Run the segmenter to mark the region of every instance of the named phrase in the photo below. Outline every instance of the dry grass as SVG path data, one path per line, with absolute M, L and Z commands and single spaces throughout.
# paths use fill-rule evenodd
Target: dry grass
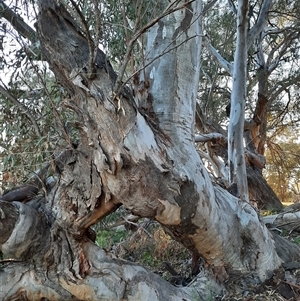
M 119 256 L 125 259 L 134 261 L 152 270 L 166 279 L 170 279 L 170 275 L 163 267 L 162 263 L 165 261 L 169 262 L 174 269 L 181 275 L 187 277 L 191 276 L 190 260 L 191 256 L 190 252 L 185 249 L 181 245 L 170 238 L 157 223 L 152 222 L 145 227 L 143 225 L 135 231 L 128 232 L 127 238 L 113 247 L 113 251 Z M 248 284 L 246 279 L 241 279 L 235 280 L 229 279 L 225 284 L 227 291 L 227 295 L 217 300 L 232 301 L 296 301 L 300 301 L 300 269 L 285 270 L 282 268 L 275 272 L 272 278 L 265 283 L 261 284 Z M 300 233 L 295 231 L 288 238 L 293 241 L 300 242 Z

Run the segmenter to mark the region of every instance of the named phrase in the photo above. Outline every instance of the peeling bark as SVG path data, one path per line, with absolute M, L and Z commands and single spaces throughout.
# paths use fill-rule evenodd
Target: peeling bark
M 37 25 L 43 51 L 56 77 L 71 95 L 64 103 L 78 114 L 80 142 L 77 146 L 72 145 L 54 161 L 56 182 L 42 198 L 36 197 L 26 204 L 0 202 L 10 213 L 5 239 L 0 248 L 20 259 L 23 263 L 4 264 L 0 272 L 0 280 L 4 285 L 0 295 L 5 300 L 38 300 L 45 298 L 52 300 L 191 300 L 196 296 L 205 301 L 211 294 L 220 294 L 223 288 L 201 272 L 191 287 L 175 288 L 147 270 L 111 257 L 89 241 L 86 232 L 89 226 L 100 220 L 122 204 L 135 215 L 156 219 L 172 237 L 203 258 L 215 273 L 237 270 L 243 273 L 252 273 L 261 280 L 265 280 L 274 269 L 280 266 L 281 261 L 276 252 L 272 235 L 260 220 L 258 214 L 249 203 L 235 197 L 219 186 L 214 186 L 196 150 L 194 143 L 194 127 L 197 86 L 199 80 L 201 40 L 201 1 L 187 2 L 186 7 L 162 19 L 149 29 L 147 47 L 148 65 L 144 73 L 144 80 L 149 82 L 146 101 L 138 108 L 133 98 L 125 89 L 118 95 L 114 95 L 112 90 L 116 76 L 104 53 L 99 50 L 96 58 L 95 75 L 91 78 L 88 71 L 89 49 L 85 35 L 77 26 L 62 5 L 55 5 L 54 0 L 40 1 L 40 13 Z M 24 221 L 27 226 L 22 232 L 20 221 Z M 23 239 L 13 232 L 23 233 Z M 34 236 L 34 245 L 30 244 Z
M 72 282 L 68 281 L 63 277 L 58 274 L 52 273 L 46 273 L 25 262 L 1 265 L 0 274 L 0 279 L 4 279 L 1 283 L 6 290 L 0 290 L 0 297 L 2 301 L 23 300 L 38 301 L 42 299 L 47 300 L 56 301 L 70 300 L 74 301 L 81 300 L 95 300 L 120 301 L 124 300 L 137 301 L 143 300 L 148 301 L 162 300 L 166 301 L 181 300 L 192 300 L 196 295 L 198 299 L 203 301 L 222 293 L 222 288 L 218 284 L 203 273 L 199 274 L 195 282 L 189 287 L 175 287 L 158 276 L 139 266 L 111 257 L 96 246 L 88 242 L 85 246 L 85 253 L 90 264 L 90 268 L 88 274 L 82 279 Z M 210 285 L 210 292 L 206 289 Z

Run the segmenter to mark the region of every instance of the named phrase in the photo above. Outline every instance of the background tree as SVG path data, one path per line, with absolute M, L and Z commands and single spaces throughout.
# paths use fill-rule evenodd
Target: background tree
M 273 133 L 272 129 L 277 128 L 274 123 L 279 126 L 285 117 L 287 112 L 284 108 L 297 106 L 296 97 L 290 97 L 297 89 L 297 78 L 299 74 L 297 65 L 298 61 L 297 54 L 291 64 L 287 64 L 287 57 L 289 52 L 296 53 L 299 46 L 297 42 L 298 24 L 296 14 L 297 8 L 292 4 L 287 5 L 283 11 L 283 2 L 279 1 L 273 4 L 268 17 L 267 25 L 256 38 L 251 34 L 258 31 L 252 30 L 255 26 L 249 31 L 247 78 L 246 122 L 245 126 L 247 139 L 246 143 L 248 150 L 258 155 L 254 157 L 246 155 L 246 160 L 253 160 L 250 164 L 254 169 L 248 169 L 248 176 L 250 200 L 255 201 L 260 208 L 271 209 L 280 208 L 278 200 L 273 192 L 265 184 L 263 189 L 258 192 L 256 187 L 261 187 L 260 183 L 264 181 L 260 173 L 265 165 L 264 159 L 260 155 L 264 155 L 264 148 L 267 141 L 271 143 L 275 136 L 271 134 L 268 138 L 266 133 Z M 206 36 L 205 41 L 206 49 L 203 53 L 203 77 L 200 85 L 201 99 L 199 103 L 201 109 L 206 113 L 208 124 L 215 123 L 212 130 L 226 136 L 223 125 L 227 123 L 225 108 L 230 101 L 231 89 L 231 79 L 235 37 L 234 18 L 236 11 L 235 3 L 230 6 L 219 3 L 206 13 L 204 20 Z M 248 26 L 262 23 L 264 19 L 260 3 L 251 1 L 250 5 Z M 298 110 L 288 113 L 294 115 L 287 118 L 297 124 L 298 116 Z M 222 161 L 227 161 L 226 151 L 222 151 L 223 155 Z M 271 44 L 275 37 L 279 42 L 275 44 Z M 229 184 L 223 172 L 224 182 Z M 282 109 L 280 114 L 278 110 L 278 104 Z M 210 60 L 212 54 L 216 61 Z M 267 164 L 272 166 L 272 161 Z M 217 161 L 211 158 L 211 162 Z M 250 44 L 255 41 L 254 45 Z M 223 170 L 227 168 L 223 166 Z
M 267 144 L 266 156 L 267 160 L 273 162 L 272 166 L 267 166 L 266 173 L 266 177 L 271 186 L 275 188 L 273 189 L 283 202 L 299 202 L 299 154 L 298 129 L 293 127 L 289 129 L 282 126 L 281 131 L 276 133 L 276 138 L 272 139 L 273 141 Z
M 63 4 L 50 1 L 40 1 L 35 34 L 18 19 L 17 25 L 24 29 L 23 37 L 39 37 L 42 57 L 46 60 L 63 90 L 57 105 L 66 108 L 72 112 L 64 117 L 53 103 L 53 96 L 44 84 L 43 89 L 47 97 L 46 107 L 50 102 L 59 130 L 57 153 L 30 178 L 27 184 L 10 191 L 1 197 L 1 251 L 18 261 L 3 261 L 0 273 L 2 299 L 57 300 L 154 300 L 207 299 L 210 293 L 220 293 L 225 279 L 236 273 L 251 273 L 257 281 L 265 280 L 271 272 L 285 262 L 298 258 L 299 250 L 290 248 L 283 254 L 274 244 L 274 237 L 260 220 L 256 210 L 248 203 L 235 197 L 220 185 L 214 185 L 196 149 L 194 126 L 201 61 L 200 57 L 202 34 L 202 6 L 200 1 L 175 1 L 158 7 L 156 19 L 137 18 L 133 33 L 125 35 L 129 40 L 119 74 L 115 73 L 105 54 L 97 46 L 101 38 L 101 12 L 111 2 L 89 3 L 96 16 L 94 24 L 81 13 L 85 9 L 72 1 Z M 156 275 L 138 266 L 112 257 L 91 242 L 94 238 L 89 228 L 122 205 L 137 216 L 153 219 L 159 222 L 167 233 L 193 253 L 195 258 L 201 256 L 206 264 L 206 271 L 200 272 L 189 287 L 175 288 Z M 133 52 L 140 38 L 144 52 L 132 77 L 133 92 L 124 83 Z M 2 16 L 7 18 L 13 12 L 1 1 Z M 207 126 L 199 109 L 196 119 L 198 126 Z M 151 6 L 134 10 L 141 17 Z M 123 24 L 132 23 L 124 11 Z M 90 32 L 90 23 L 96 26 Z M 3 85 L 4 93 L 10 91 Z M 125 6 L 120 5 L 122 14 Z

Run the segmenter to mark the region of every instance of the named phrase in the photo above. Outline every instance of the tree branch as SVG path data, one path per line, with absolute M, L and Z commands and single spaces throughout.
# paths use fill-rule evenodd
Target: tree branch
M 234 4 L 233 0 L 228 0 L 228 3 L 232 12 L 233 12 L 236 17 L 237 14 L 237 9 L 235 3 Z
M 218 0 L 213 0 L 211 1 L 204 6 L 202 11 L 202 15 L 204 15 L 216 4 Z
M 247 41 L 247 45 L 248 49 L 250 48 L 253 43 L 255 39 L 261 32 L 264 28 L 267 18 L 268 13 L 271 5 L 272 4 L 272 0 L 264 0 L 258 17 L 256 22 L 253 26 L 248 33 Z
M 195 142 L 197 143 L 201 143 L 212 142 L 216 144 L 220 145 L 223 147 L 227 147 L 228 142 L 227 137 L 226 137 L 219 133 L 210 133 L 208 134 L 199 134 L 195 135 Z M 264 156 L 257 154 L 245 149 L 246 162 L 250 165 L 258 167 L 259 169 L 263 169 L 265 166 L 266 162 Z
M 157 17 L 153 19 L 147 24 L 137 31 L 137 21 L 135 25 L 134 35 L 133 36 L 128 43 L 126 53 L 122 64 L 119 69 L 119 73 L 116 82 L 114 89 L 114 90 L 117 96 L 119 94 L 123 85 L 122 80 L 124 74 L 128 63 L 130 59 L 130 57 L 135 41 L 149 28 L 155 24 L 160 20 L 166 16 L 186 7 L 186 6 L 191 3 L 195 1 L 193 0 L 189 1 L 178 7 L 172 8 L 173 5 L 180 1 L 176 0 L 175 1 L 170 3 L 166 9 L 164 10 L 162 14 Z
M 207 36 L 205 36 L 204 35 L 203 40 L 205 46 L 216 60 L 217 60 L 221 67 L 223 67 L 232 77 L 233 73 L 233 65 L 223 58 L 219 53 L 211 44 L 209 41 Z
M 30 120 L 37 135 L 41 137 L 42 135 L 38 125 L 33 115 L 30 113 L 28 108 L 23 104 L 18 101 L 14 96 L 9 93 L 7 89 L 0 85 L 0 93 L 10 101 L 16 105 L 28 118 Z
M 39 261 L 43 261 L 43 257 L 42 255 L 47 248 L 47 244 L 50 233 L 49 225 L 45 216 L 27 205 L 18 202 L 10 203 L 0 201 L 0 209 L 1 217 L 4 215 L 6 218 L 0 218 L 0 227 L 5 235 L 5 239 L 1 238 L 1 251 L 8 256 L 18 259 L 32 260 Z
M 279 95 L 281 93 L 287 89 L 291 86 L 299 82 L 300 80 L 300 74 L 297 74 L 297 75 L 282 80 L 272 87 L 269 91 L 269 98 L 272 99 L 276 99 Z
M 199 134 L 195 135 L 195 142 L 197 143 L 201 142 L 204 143 L 210 141 L 226 141 L 227 144 L 227 138 L 221 134 L 219 133 L 209 133 L 207 134 Z
M 6 19 L 21 35 L 29 40 L 34 43 L 38 40 L 37 36 L 36 31 L 26 24 L 22 18 L 17 14 L 10 9 L 4 2 L 5 1 L 0 1 L 0 17 L 2 17 Z
M 278 46 L 271 50 L 271 51 L 267 60 L 268 71 L 270 75 L 277 67 L 281 59 L 286 53 L 287 48 L 292 44 L 293 40 L 298 38 L 299 36 L 299 32 L 297 31 L 298 32 L 293 32 L 286 37 Z M 278 52 L 278 54 L 276 58 L 272 61 L 273 57 L 276 52 Z
M 230 121 L 228 127 L 228 162 L 230 171 L 229 175 L 230 183 L 237 183 L 238 191 L 238 196 L 245 201 L 249 201 L 248 186 L 246 175 L 246 170 L 244 146 L 243 136 L 245 116 L 246 89 L 247 71 L 247 29 L 248 25 L 247 23 L 248 7 L 249 5 L 248 0 L 238 0 L 237 27 L 236 47 L 234 56 L 233 77 L 231 100 Z

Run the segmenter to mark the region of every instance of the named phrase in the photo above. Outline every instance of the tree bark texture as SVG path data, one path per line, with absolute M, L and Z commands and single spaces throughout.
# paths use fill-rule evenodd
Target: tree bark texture
M 248 0 L 238 0 L 237 19 L 237 30 L 236 47 L 234 59 L 233 76 L 233 82 L 231 98 L 230 122 L 228 128 L 228 161 L 230 172 L 229 179 L 231 183 L 237 183 L 237 187 L 238 189 L 237 194 L 243 201 L 249 201 L 248 188 L 246 173 L 246 169 L 243 134 L 244 130 L 244 117 L 246 97 L 247 61 L 247 29 L 248 25 L 247 21 L 248 7 Z
M 247 176 L 249 192 L 249 196 L 250 200 L 256 202 L 259 209 L 266 210 L 282 210 L 283 206 L 282 204 L 263 176 L 261 170 L 254 166 L 247 166 Z
M 226 156 L 217 154 L 227 161 L 227 153 L 229 153 L 229 170 L 224 178 L 224 172 L 225 168 L 220 169 L 221 164 L 217 163 L 217 171 L 216 175 L 222 177 L 222 182 L 229 186 L 237 186 L 240 191 L 243 186 L 247 196 L 247 184 L 245 181 L 244 157 L 235 154 L 240 150 L 242 152 L 243 144 L 242 133 L 244 129 L 244 137 L 246 152 L 246 158 L 247 172 L 250 171 L 251 176 L 247 175 L 251 183 L 248 182 L 249 199 L 258 202 L 260 208 L 273 210 L 283 208 L 278 198 L 259 173 L 255 167 L 261 169 L 265 167 L 264 153 L 267 133 L 267 112 L 272 98 L 268 89 L 269 77 L 273 69 L 269 64 L 280 61 L 278 57 L 273 61 L 274 50 L 271 51 L 269 56 L 265 61 L 265 39 L 267 35 L 266 23 L 267 23 L 269 10 L 272 4 L 271 0 L 262 1 L 259 13 L 254 24 L 247 22 L 247 3 L 244 1 L 240 1 L 238 6 L 239 10 L 234 10 L 237 15 L 237 39 L 236 56 L 234 60 L 236 75 L 233 80 L 233 84 L 232 103 L 244 102 L 243 98 L 246 92 L 246 56 L 245 51 L 249 50 L 255 42 L 255 51 L 258 68 L 257 78 L 258 86 L 258 97 L 255 110 L 251 119 L 245 119 L 244 125 L 241 118 L 240 104 L 234 108 L 230 105 L 226 107 L 226 113 L 232 109 L 232 113 L 227 136 L 230 143 Z M 210 52 L 224 69 L 233 77 L 233 64 L 225 60 L 210 44 L 206 36 L 204 40 L 206 46 Z M 208 121 L 205 126 L 208 132 L 218 132 L 224 135 L 217 125 L 212 121 Z M 214 152 L 207 157 L 213 166 L 216 160 L 212 155 Z M 199 129 L 206 135 L 207 131 L 203 131 L 203 123 Z M 235 195 L 242 195 L 238 190 Z M 239 169 L 240 175 L 235 175 Z M 253 174 L 259 176 L 254 179 Z M 259 184 L 261 180 L 262 185 Z
M 221 128 L 213 122 L 205 119 L 198 104 L 196 105 L 196 124 L 197 128 L 202 134 L 195 134 L 195 142 L 202 143 L 206 143 L 209 152 L 207 153 L 200 152 L 200 156 L 206 159 L 211 163 L 216 180 L 228 189 L 229 191 L 231 186 L 228 180 L 228 166 L 224 162 L 228 162 L 228 140 L 226 131 Z M 244 132 L 244 137 L 246 141 L 247 147 L 245 151 L 247 176 L 249 196 L 249 200 L 255 202 L 259 209 L 268 210 L 282 210 L 283 206 L 279 199 L 263 177 L 262 173 L 262 169 L 265 165 L 265 160 L 263 156 L 257 154 L 251 134 L 248 130 Z
M 268 65 L 266 64 L 264 51 L 263 50 L 263 31 L 257 38 L 256 44 L 257 58 L 259 66 L 257 74 L 258 80 L 258 97 L 256 106 L 255 111 L 253 115 L 253 119 L 257 125 L 251 129 L 251 134 L 253 142 L 257 150 L 258 154 L 264 155 L 265 149 L 266 138 L 267 122 L 267 113 L 269 104 L 268 103 L 268 82 L 269 76 Z
M 1 242 L 1 249 L 22 261 L 4 265 L 0 272 L 0 281 L 3 285 L 0 292 L 1 300 L 14 300 L 21 297 L 25 300 L 41 300 L 42 297 L 51 300 L 190 300 L 197 296 L 206 300 L 208 283 L 200 273 L 196 283 L 187 288 L 175 288 L 144 269 L 111 257 L 89 241 L 85 233 L 89 227 L 122 205 L 136 215 L 157 220 L 171 236 L 192 251 L 203 257 L 207 264 L 220 271 L 254 272 L 261 280 L 266 279 L 271 271 L 280 265 L 281 261 L 276 252 L 272 235 L 260 221 L 259 216 L 249 203 L 235 197 L 222 188 L 213 185 L 205 168 L 195 148 L 193 127 L 200 66 L 201 32 L 201 1 L 191 2 L 184 8 L 164 18 L 149 30 L 146 53 L 147 66 L 144 73 L 146 91 L 138 104 L 125 87 L 117 97 L 113 92 L 116 76 L 104 53 L 99 50 L 96 58 L 95 73 L 90 78 L 88 44 L 85 35 L 77 26 L 62 5 L 55 5 L 54 1 L 47 0 L 39 3 L 40 11 L 37 27 L 44 54 L 57 78 L 69 93 L 69 98 L 64 100 L 64 105 L 75 111 L 78 117 L 79 145 L 71 145 L 54 160 L 56 185 L 46 191 L 45 195 L 26 204 L 1 202 L 1 220 L 10 219 L 10 223 L 0 224 L 5 230 L 6 235 Z M 236 102 L 232 109 L 243 111 L 242 104 Z M 211 291 L 215 285 L 211 281 Z

